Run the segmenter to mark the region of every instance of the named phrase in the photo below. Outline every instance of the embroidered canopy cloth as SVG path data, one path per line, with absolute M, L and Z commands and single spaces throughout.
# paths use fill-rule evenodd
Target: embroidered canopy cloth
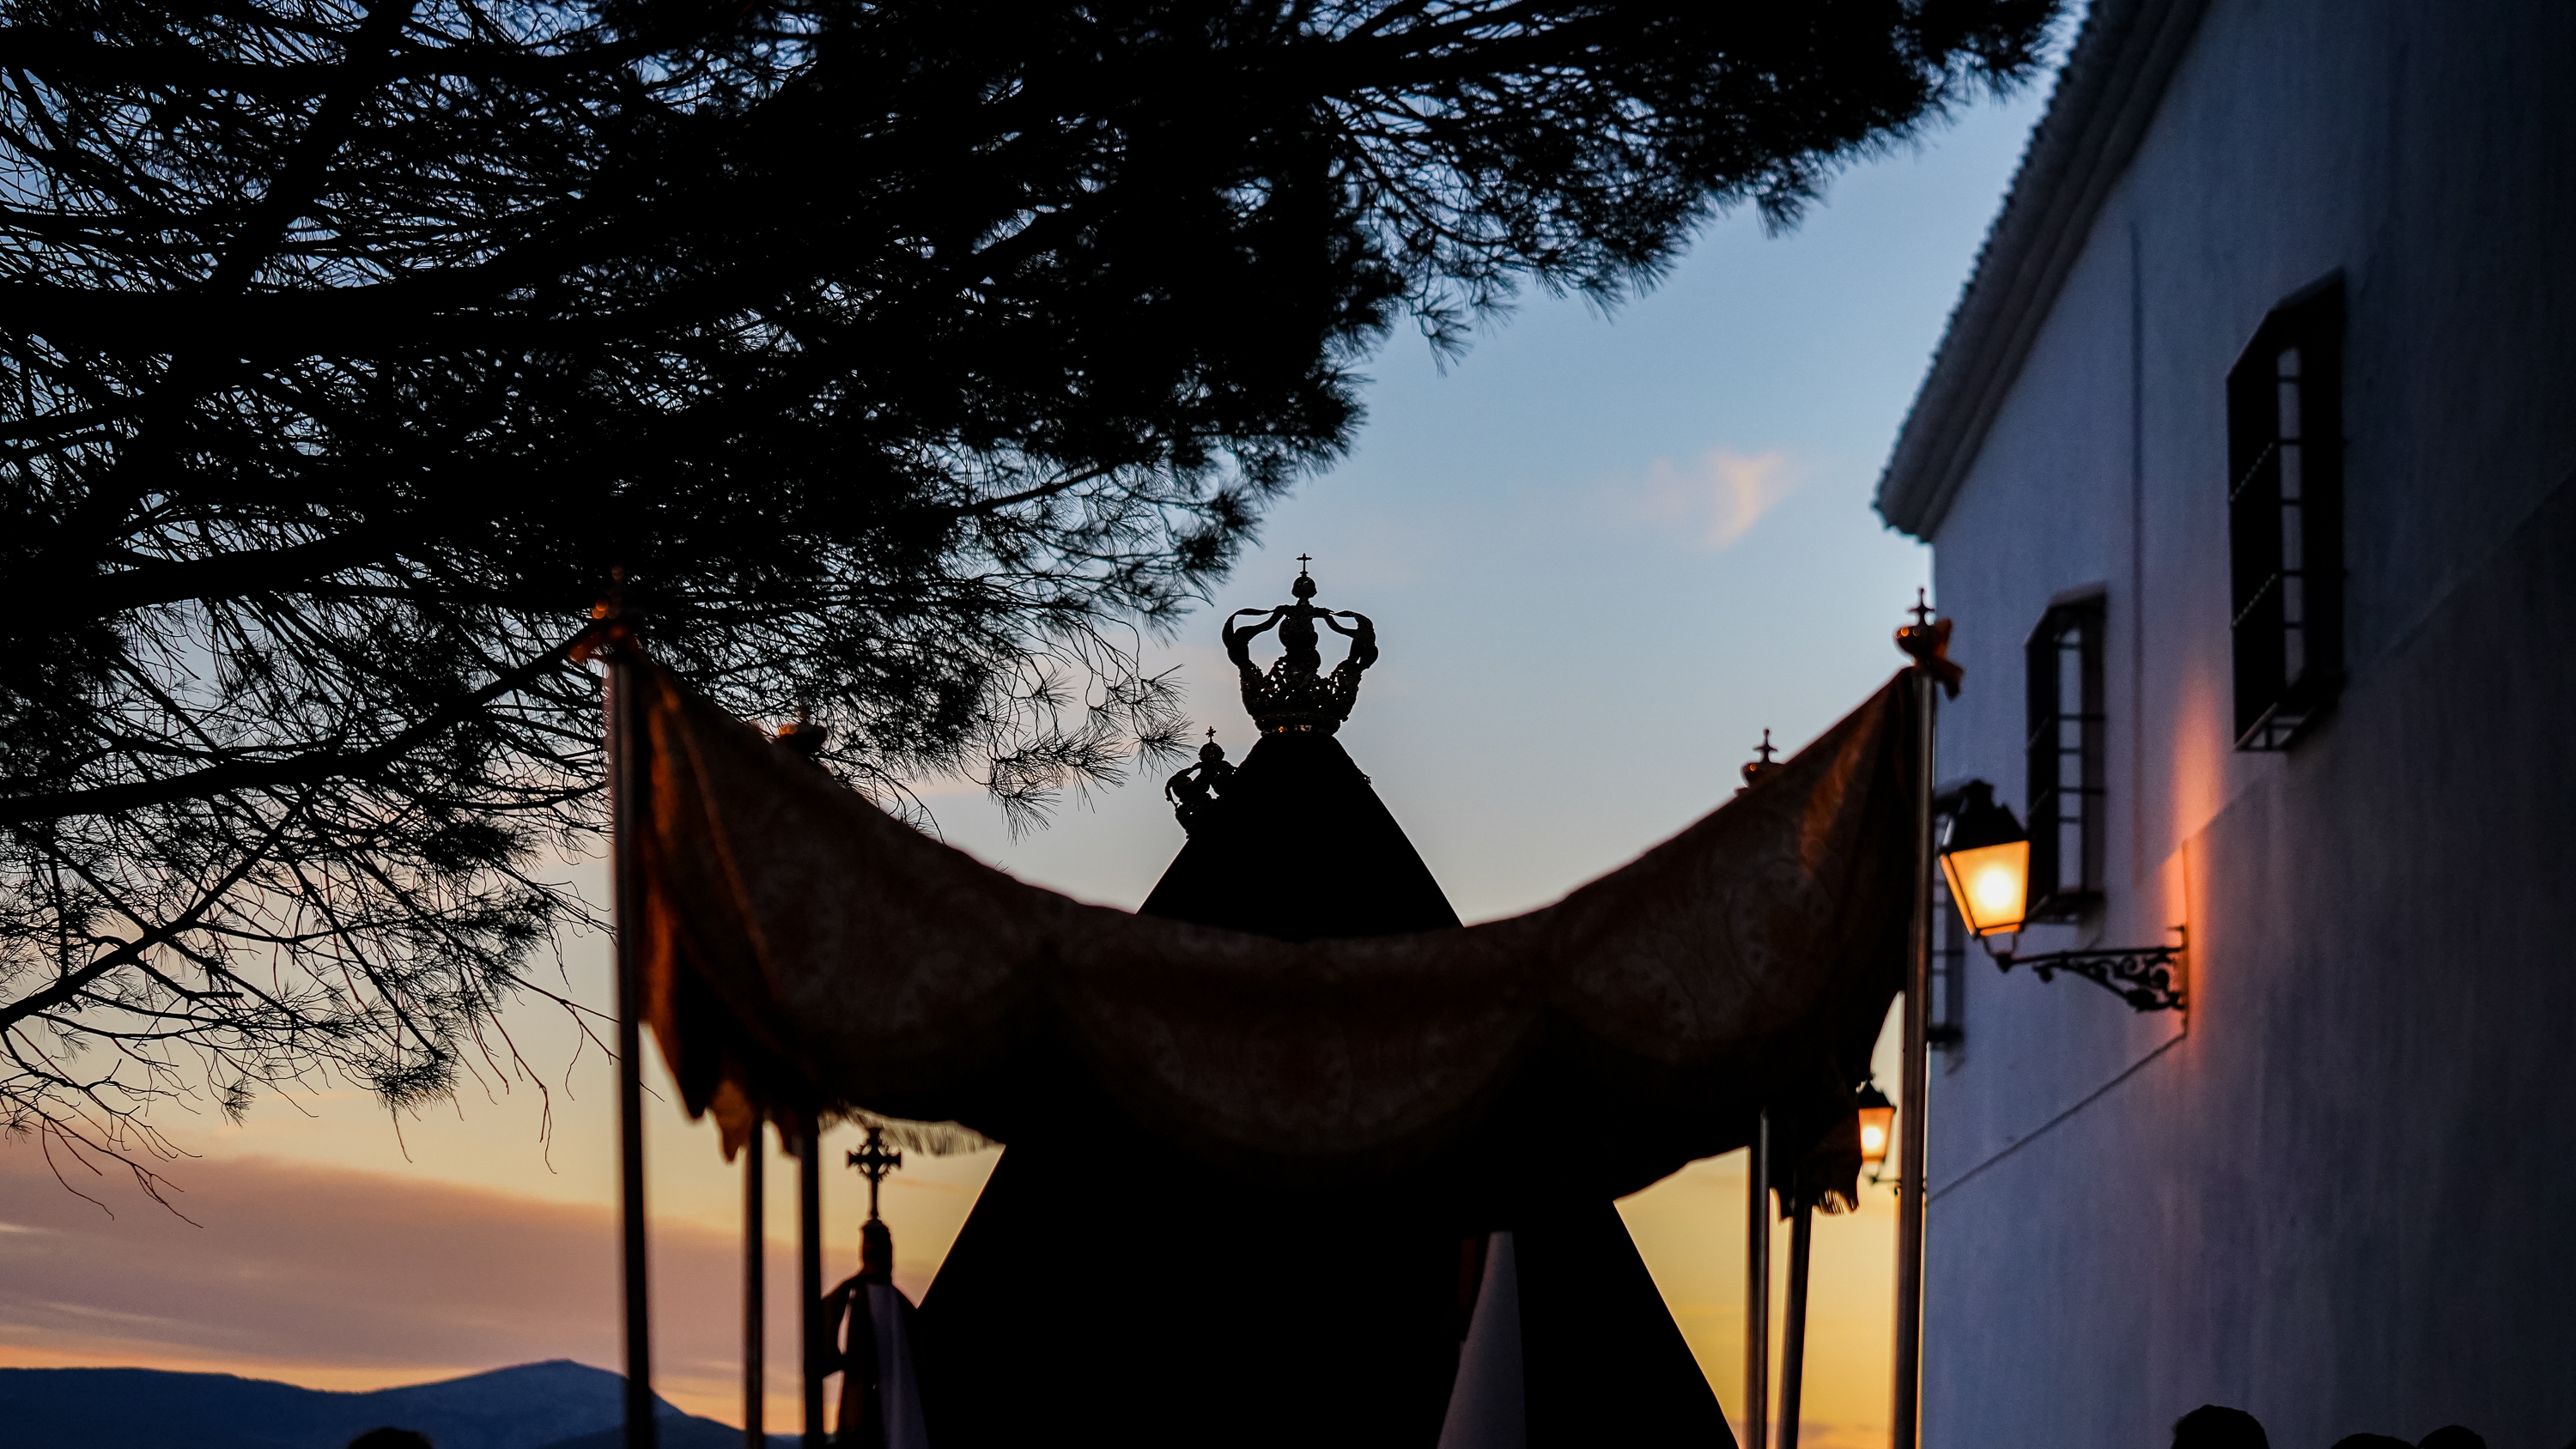
M 1006 1143 L 1022 1131 L 1147 1133 L 1229 1172 L 1294 1188 L 1405 1184 L 1486 1215 L 1539 1179 L 1571 1197 L 1623 1193 L 1748 1138 L 1755 1111 L 1770 1110 L 1775 1144 L 1820 1191 L 1848 1199 L 1859 1159 L 1850 1098 L 1901 978 L 1913 892 L 1911 694 L 1902 675 L 1807 748 L 1665 844 L 1546 908 L 1494 923 L 1402 935 L 1295 943 L 1084 904 L 998 871 L 888 815 L 815 764 L 719 711 L 626 644 L 615 690 L 622 907 L 650 1024 L 693 1112 L 715 1112 L 731 1152 L 762 1118 L 843 1112 L 962 1124 Z M 1333 890 L 1334 861 L 1317 859 L 1281 891 Z

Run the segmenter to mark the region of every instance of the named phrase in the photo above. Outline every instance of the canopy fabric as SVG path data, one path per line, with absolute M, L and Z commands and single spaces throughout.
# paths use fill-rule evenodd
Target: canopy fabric
M 1311 1186 L 1409 1178 L 1471 1205 L 1531 1178 L 1531 1152 L 1543 1143 L 1545 1178 L 1575 1198 L 1622 1193 L 1747 1139 L 1754 1111 L 1768 1108 L 1778 1143 L 1823 1142 L 1824 1179 L 1849 1186 L 1859 1162 L 1849 1098 L 1899 984 L 1912 894 L 1910 694 L 1899 678 L 1795 757 L 1671 840 L 1550 907 L 1501 922 L 1403 935 L 1295 943 L 1083 904 L 991 868 L 888 815 L 809 761 L 723 714 L 628 644 L 620 648 L 621 869 L 648 1020 L 693 1112 L 715 1111 L 732 1151 L 761 1118 L 853 1110 L 922 1121 L 956 1121 L 1005 1142 L 1029 1124 L 1109 1111 L 1209 1162 L 1260 1180 Z M 1328 888 L 1328 859 L 1283 888 Z

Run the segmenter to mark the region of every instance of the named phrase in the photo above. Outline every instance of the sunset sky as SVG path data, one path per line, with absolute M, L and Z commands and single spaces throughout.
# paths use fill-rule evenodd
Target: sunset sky
M 1792 748 L 1853 706 L 1901 662 L 1888 637 L 1929 570 L 1925 551 L 1883 529 L 1868 504 L 1875 477 L 2046 92 L 2044 84 L 1842 176 L 1800 228 L 1771 237 L 1748 215 L 1717 223 L 1660 289 L 1606 317 L 1580 303 L 1534 297 L 1443 371 L 1413 335 L 1395 338 L 1374 365 L 1369 419 L 1354 456 L 1276 510 L 1233 580 L 1150 657 L 1183 667 L 1195 713 L 1239 759 L 1253 737 L 1214 635 L 1224 610 L 1285 601 L 1296 554 L 1312 554 L 1324 605 L 1369 613 L 1385 650 L 1342 737 L 1468 920 L 1526 911 L 1623 862 L 1723 801 L 1764 728 Z M 110 1364 L 217 1370 L 340 1389 L 417 1382 L 547 1357 L 616 1366 L 613 1142 L 607 1065 L 551 1007 L 523 1003 L 493 1038 L 484 1076 L 452 1108 L 395 1124 L 354 1090 L 259 1103 L 244 1126 L 174 1114 L 158 1120 L 188 1157 L 167 1166 L 180 1219 L 133 1189 L 21 1138 L 0 1144 L 0 1365 Z M 685 1407 L 737 1423 L 739 1176 L 665 1098 L 652 1125 L 659 1389 Z M 925 786 L 942 834 L 1027 879 L 1119 907 L 1140 902 L 1183 839 L 1152 778 L 1061 806 L 1048 829 L 1012 842 L 995 807 L 966 788 Z M 1805 1444 L 1817 1449 L 1884 1441 L 1893 1202 L 1881 1188 L 1861 1214 L 1819 1226 Z M 1699 1164 L 1622 1204 L 1640 1246 L 1729 1412 L 1739 1414 L 1742 1169 L 1727 1158 Z M 972 1203 L 990 1157 L 910 1162 L 886 1189 L 905 1287 L 918 1297 Z M 772 1165 L 772 1429 L 792 1428 L 792 1165 Z M 836 1168 L 826 1203 L 835 1277 L 853 1267 L 864 1185 Z M 606 1002 L 605 943 L 568 942 L 560 979 L 580 999 Z

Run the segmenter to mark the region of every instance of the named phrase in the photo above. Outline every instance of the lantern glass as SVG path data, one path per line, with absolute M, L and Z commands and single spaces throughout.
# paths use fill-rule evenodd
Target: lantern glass
M 2030 864 L 2030 843 L 2024 839 L 1950 851 L 1941 857 L 1951 896 L 1971 934 L 1981 937 L 2020 929 L 2026 912 Z
M 1889 1107 L 1865 1107 L 1859 1110 L 1859 1129 L 1862 1161 L 1869 1167 L 1876 1168 L 1884 1163 L 1890 1151 L 1895 1108 Z
M 1897 1108 L 1872 1081 L 1866 1084 L 1857 1092 L 1855 1100 L 1862 1160 L 1872 1171 L 1875 1182 L 1875 1172 L 1888 1159 L 1893 1143 L 1893 1127 Z

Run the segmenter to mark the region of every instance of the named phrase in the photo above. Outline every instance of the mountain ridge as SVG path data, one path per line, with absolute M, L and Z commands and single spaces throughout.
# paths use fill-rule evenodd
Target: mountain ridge
M 0 1417 L 11 1449 L 341 1449 L 356 1435 L 380 1426 L 412 1429 L 426 1435 L 437 1449 L 589 1449 L 593 1443 L 612 1442 L 622 1422 L 623 1375 L 558 1358 L 434 1382 L 368 1391 L 320 1390 L 233 1374 L 129 1368 L 0 1368 Z M 744 1441 L 741 1429 L 684 1412 L 656 1396 L 662 1449 L 736 1449 Z M 789 1436 L 772 1435 L 772 1449 L 788 1449 Z

